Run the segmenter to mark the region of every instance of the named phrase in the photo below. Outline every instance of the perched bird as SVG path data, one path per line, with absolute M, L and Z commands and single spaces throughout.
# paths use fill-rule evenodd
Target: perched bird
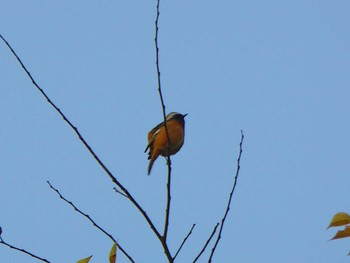
M 167 127 L 169 138 L 169 148 L 168 145 L 168 140 L 165 127 L 164 122 L 161 123 L 154 127 L 148 134 L 148 143 L 145 152 L 149 149 L 149 153 L 148 159 L 150 160 L 148 168 L 148 174 L 149 176 L 154 162 L 158 157 L 160 155 L 165 157 L 176 154 L 181 148 L 184 142 L 184 133 L 185 123 L 184 119 L 187 114 L 182 115 L 182 114 L 175 112 L 167 114 L 166 119 Z

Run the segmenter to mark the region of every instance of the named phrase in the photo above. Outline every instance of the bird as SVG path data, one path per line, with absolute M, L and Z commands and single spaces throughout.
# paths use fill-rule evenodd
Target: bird
M 181 148 L 184 142 L 185 128 L 185 121 L 184 119 L 188 114 L 183 115 L 179 113 L 175 112 L 171 112 L 166 116 L 166 120 L 169 139 L 169 147 L 168 144 L 168 140 L 165 127 L 164 122 L 162 122 L 153 128 L 148 134 L 148 143 L 146 148 L 144 152 L 149 151 L 148 156 L 148 160 L 150 160 L 148 168 L 148 175 L 150 175 L 152 168 L 153 164 L 160 155 L 165 157 L 176 154 Z

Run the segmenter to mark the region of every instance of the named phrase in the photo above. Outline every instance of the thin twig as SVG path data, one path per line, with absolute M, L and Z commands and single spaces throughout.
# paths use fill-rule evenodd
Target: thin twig
M 210 236 L 207 240 L 204 246 L 195 259 L 194 259 L 193 263 L 195 263 L 200 257 L 204 252 L 206 248 L 210 242 L 216 231 L 218 226 L 219 226 L 219 223 L 217 223 L 212 232 Z
M 169 160 L 168 167 L 167 192 L 167 197 L 166 212 L 165 216 L 164 231 L 163 236 L 165 243 L 167 239 L 167 237 L 169 225 L 170 210 L 171 202 L 171 172 L 170 157 Z
M 192 233 L 193 230 L 196 225 L 197 224 L 193 224 L 189 232 L 182 242 L 179 248 L 175 254 L 173 259 L 175 260 L 175 259 L 181 250 L 183 246 L 189 237 Z
M 113 188 L 115 191 L 115 192 L 123 196 L 128 199 L 130 198 L 125 194 L 119 190 L 115 187 Z
M 159 13 L 160 5 L 160 0 L 157 0 L 156 14 L 155 27 L 155 37 L 154 42 L 155 40 L 156 56 L 156 65 L 158 85 L 158 91 L 161 103 L 162 109 L 165 128 L 167 138 L 167 142 L 168 154 L 170 147 L 171 143 L 168 131 L 168 127 L 167 127 L 165 106 L 161 86 L 161 75 L 160 70 L 159 55 L 158 36 L 159 28 L 158 24 L 160 12 Z M 168 169 L 167 190 L 167 199 L 165 217 L 164 229 L 162 237 L 162 243 L 164 250 L 169 262 L 174 262 L 166 242 L 167 238 L 168 231 L 169 225 L 170 207 L 171 203 L 171 159 L 169 153 L 167 157 L 166 157 Z
M 40 257 L 24 249 L 20 248 L 14 246 L 9 244 L 2 239 L 4 238 L 0 238 L 0 244 L 2 244 L 10 248 L 21 252 L 30 256 L 43 262 L 44 262 L 50 263 L 51 262 L 46 259 Z
M 5 39 L 0 33 L 0 37 L 11 51 L 18 61 L 23 69 L 31 80 L 33 84 L 45 98 L 50 105 L 54 108 L 67 124 L 71 127 L 78 137 L 79 139 L 87 149 L 101 167 L 109 177 L 113 183 L 115 183 L 125 194 L 128 198 L 139 211 L 145 219 L 149 225 L 152 230 L 163 245 L 163 238 L 144 209 L 140 205 L 134 198 L 130 193 L 116 178 L 106 166 L 100 159 L 83 137 L 78 130 L 63 113 L 51 100 L 35 81 L 16 53 Z
M 160 97 L 163 113 L 164 122 L 166 125 L 166 118 L 165 105 L 162 94 L 161 83 L 161 78 L 159 56 L 158 36 L 159 28 L 158 24 L 160 12 L 159 10 L 160 8 L 160 0 L 157 0 L 156 12 L 155 29 L 155 37 L 154 42 L 155 40 L 156 56 L 156 64 L 157 76 L 158 86 L 158 90 Z M 166 133 L 168 138 L 169 138 L 167 128 L 166 126 Z
M 159 55 L 158 36 L 159 28 L 158 24 L 160 12 L 160 0 L 157 0 L 156 12 L 155 29 L 155 37 L 154 42 L 155 40 L 156 56 L 156 67 L 157 73 L 158 91 L 161 103 L 163 116 L 168 143 L 168 149 L 170 146 L 170 140 L 168 132 L 167 124 L 166 119 L 166 114 L 165 105 L 162 93 L 161 84 L 161 77 L 160 68 Z M 168 165 L 170 165 L 171 161 L 169 155 L 167 158 Z
M 55 191 L 59 196 L 59 197 L 67 203 L 72 207 L 73 207 L 75 211 L 76 211 L 83 216 L 89 221 L 93 224 L 93 226 L 100 230 L 103 233 L 111 239 L 114 243 L 118 243 L 118 247 L 122 252 L 130 261 L 131 262 L 135 262 L 127 252 L 121 247 L 120 243 L 116 241 L 114 237 L 97 224 L 89 215 L 83 212 L 75 205 L 70 201 L 65 198 L 59 191 L 59 190 L 52 186 L 52 185 L 48 180 L 47 182 L 51 189 Z
M 240 169 L 240 163 L 242 152 L 242 146 L 244 138 L 244 135 L 242 129 L 241 132 L 241 139 L 239 147 L 239 155 L 237 161 L 236 175 L 235 176 L 233 186 L 229 196 L 229 198 L 225 213 L 221 221 L 221 223 L 218 235 L 215 243 L 212 249 L 208 262 L 209 263 L 211 262 L 216 249 L 219 242 L 226 218 L 230 209 L 231 200 L 236 187 L 239 173 Z

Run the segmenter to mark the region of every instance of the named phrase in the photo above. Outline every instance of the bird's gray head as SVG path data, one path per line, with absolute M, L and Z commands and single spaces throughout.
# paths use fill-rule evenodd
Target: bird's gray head
M 173 112 L 169 113 L 166 117 L 166 121 L 168 121 L 172 119 L 183 120 L 187 114 L 182 115 L 182 114 L 176 112 Z

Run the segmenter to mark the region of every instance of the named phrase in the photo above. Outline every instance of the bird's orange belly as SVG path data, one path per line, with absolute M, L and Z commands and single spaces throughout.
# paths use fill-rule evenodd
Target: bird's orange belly
M 160 132 L 160 133 L 157 139 L 154 143 L 155 143 L 154 148 L 159 149 L 160 155 L 164 156 L 176 154 L 181 148 L 184 142 L 184 133 L 183 129 L 181 125 L 173 125 L 169 123 L 168 128 L 170 143 L 169 150 L 168 147 L 168 142 L 165 130 L 163 127 L 164 131 Z

